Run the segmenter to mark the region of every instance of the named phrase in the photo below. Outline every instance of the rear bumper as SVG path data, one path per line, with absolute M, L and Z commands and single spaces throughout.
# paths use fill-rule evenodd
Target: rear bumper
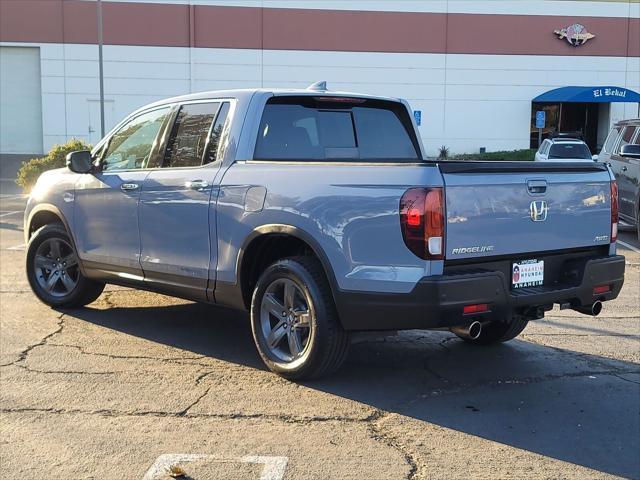
M 532 314 L 532 309 L 542 312 L 556 303 L 570 303 L 572 307 L 589 306 L 597 300 L 608 301 L 617 297 L 623 285 L 625 265 L 624 256 L 611 256 L 585 260 L 580 267 L 581 277 L 570 283 L 556 282 L 551 285 L 515 290 L 510 289 L 510 281 L 503 271 L 475 271 L 471 273 L 459 271 L 439 276 L 423 278 L 409 294 L 393 294 L 343 291 L 336 293 L 336 302 L 343 327 L 348 330 L 394 330 L 439 328 L 463 325 L 477 319 L 486 320 L 509 321 L 516 314 Z M 473 315 L 463 315 L 464 305 L 489 304 L 489 312 Z M 593 287 L 608 284 L 611 290 L 594 296 Z

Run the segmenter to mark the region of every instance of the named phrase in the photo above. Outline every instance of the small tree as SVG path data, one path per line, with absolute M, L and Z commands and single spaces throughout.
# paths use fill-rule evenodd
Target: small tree
M 29 192 L 35 184 L 39 176 L 45 171 L 65 166 L 66 155 L 71 152 L 81 150 L 90 150 L 91 146 L 83 141 L 76 139 L 72 139 L 62 145 L 54 145 L 50 150 L 46 156 L 29 160 L 22 163 L 17 175 L 16 183 L 23 188 L 25 192 Z
M 444 145 L 442 145 L 439 149 L 439 153 L 438 158 L 441 159 L 445 160 L 448 159 L 449 155 L 449 148 Z

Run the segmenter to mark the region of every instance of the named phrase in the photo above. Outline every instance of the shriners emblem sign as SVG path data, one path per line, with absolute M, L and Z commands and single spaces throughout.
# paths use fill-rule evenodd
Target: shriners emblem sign
M 587 31 L 586 27 L 580 24 L 576 23 L 564 28 L 558 30 L 554 30 L 554 32 L 558 37 L 560 39 L 566 39 L 569 44 L 575 47 L 582 45 L 592 38 L 595 38 L 595 35 Z

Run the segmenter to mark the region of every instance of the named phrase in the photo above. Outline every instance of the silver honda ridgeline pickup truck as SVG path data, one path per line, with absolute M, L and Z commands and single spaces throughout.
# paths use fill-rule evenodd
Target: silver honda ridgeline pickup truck
M 26 270 L 32 290 L 46 305 L 63 308 L 80 307 L 97 299 L 107 282 L 250 311 L 254 342 L 267 368 L 289 379 L 313 378 L 336 370 L 345 360 L 352 332 L 365 330 L 448 329 L 469 343 L 482 345 L 511 340 L 556 304 L 589 315 L 598 315 L 604 302 L 616 298 L 623 284 L 625 258 L 616 254 L 618 209 L 616 184 L 608 166 L 596 163 L 468 162 L 426 160 L 408 103 L 397 99 L 328 91 L 319 85 L 306 90 L 242 90 L 209 92 L 168 99 L 140 108 L 115 127 L 93 150 L 70 153 L 66 168 L 43 173 L 32 192 L 25 212 Z

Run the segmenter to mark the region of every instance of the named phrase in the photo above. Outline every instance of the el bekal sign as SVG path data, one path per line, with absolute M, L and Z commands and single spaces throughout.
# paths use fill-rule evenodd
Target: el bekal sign
M 627 93 L 627 89 L 611 88 L 597 88 L 592 90 L 594 100 L 595 99 L 600 99 L 598 100 L 609 98 L 616 98 L 614 99 L 626 98 Z

